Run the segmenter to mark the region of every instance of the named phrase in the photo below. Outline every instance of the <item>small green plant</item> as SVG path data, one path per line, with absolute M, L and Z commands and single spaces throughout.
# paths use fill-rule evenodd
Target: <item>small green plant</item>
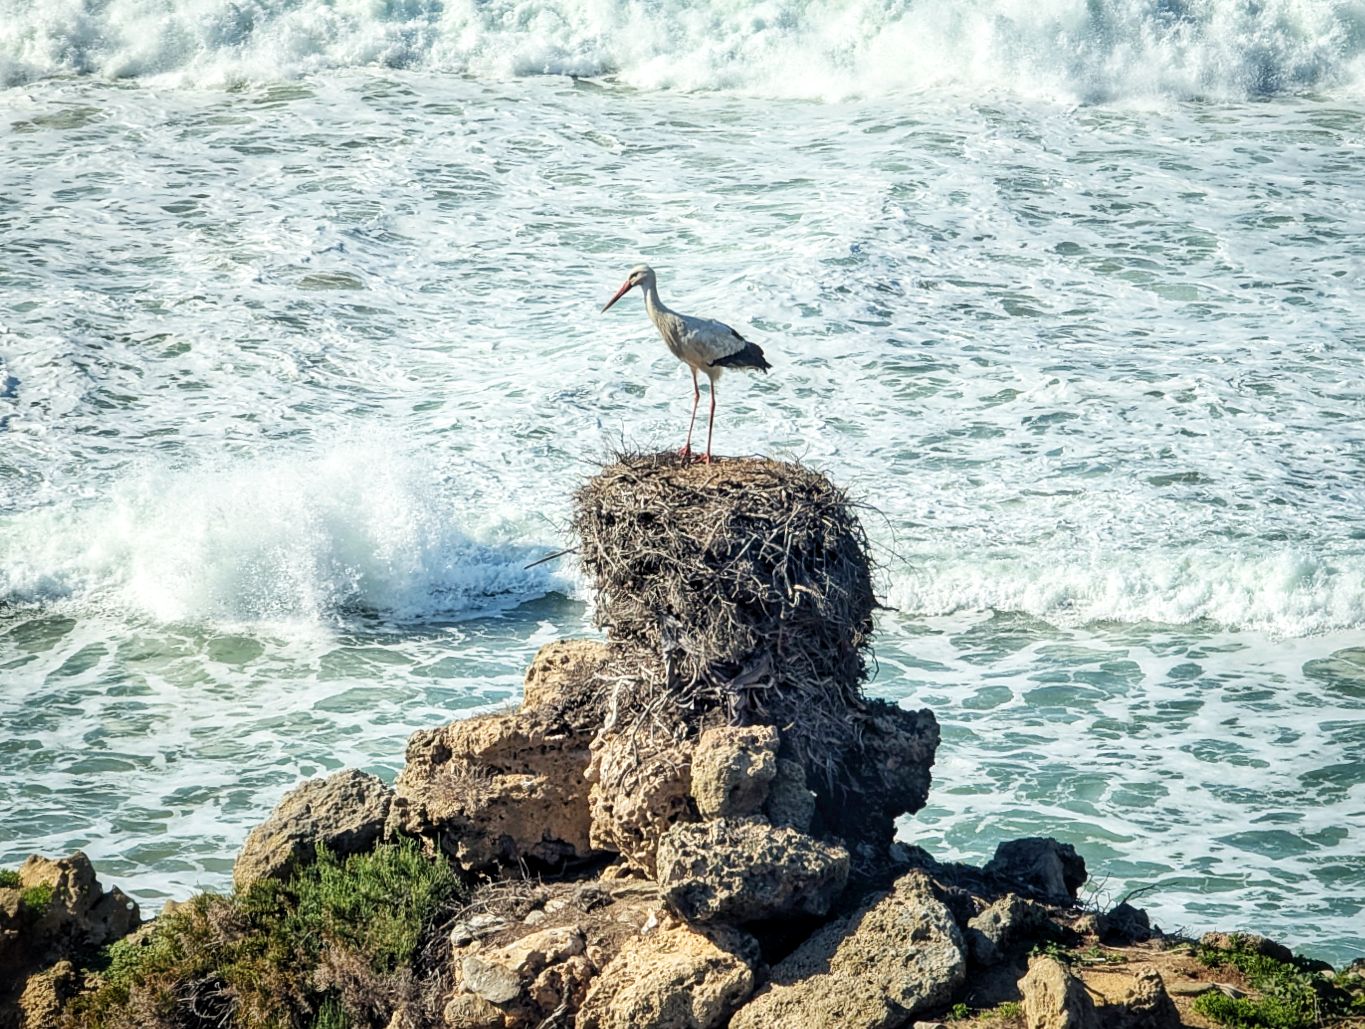
M 1023 1017 L 1023 1011 L 1021 1003 L 1016 1001 L 1008 1001 L 1002 1003 L 993 1009 L 996 1016 L 1002 1020 L 1011 1020 Z
M 953 1005 L 949 1010 L 946 1016 L 947 1021 L 962 1021 L 971 1018 L 972 1014 L 971 1008 L 965 1003 L 960 1002 Z
M 1052 957 L 1065 964 L 1070 965 L 1076 961 L 1078 955 L 1054 941 L 1049 940 L 1035 945 L 1030 952 L 1031 956 L 1045 956 Z
M 16 870 L 6 869 L 0 869 L 0 888 L 19 888 L 21 885 L 19 874 Z
M 39 917 L 49 908 L 54 895 L 54 889 L 52 885 L 44 883 L 22 890 L 20 897 L 22 907 L 30 916 Z
M 1303 961 L 1284 962 L 1244 947 L 1225 949 L 1199 947 L 1197 958 L 1208 967 L 1218 968 L 1230 966 L 1241 972 L 1249 984 L 1262 995 L 1257 998 L 1232 998 L 1216 991 L 1201 995 L 1194 1003 L 1195 1010 L 1213 1020 L 1236 1029 L 1311 1029 L 1330 1018 L 1359 1013 L 1358 999 L 1333 982 L 1318 975 Z

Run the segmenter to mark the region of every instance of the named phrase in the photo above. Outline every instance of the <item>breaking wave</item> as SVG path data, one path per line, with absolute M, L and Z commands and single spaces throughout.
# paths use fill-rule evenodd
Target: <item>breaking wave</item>
M 1365 78 L 1365 4 L 1357 0 L 975 0 L 949 4 L 899 0 L 860 0 L 838 5 L 805 0 L 661 2 L 634 0 L 49 0 L 40 4 L 0 0 L 0 83 L 11 85 L 49 76 L 84 75 L 210 86 L 285 79 L 337 68 L 376 66 L 498 78 L 541 74 L 610 77 L 637 88 L 730 91 L 767 96 L 835 99 L 941 87 L 1060 96 L 1089 101 L 1154 96 L 1241 98 L 1295 91 L 1358 87 Z

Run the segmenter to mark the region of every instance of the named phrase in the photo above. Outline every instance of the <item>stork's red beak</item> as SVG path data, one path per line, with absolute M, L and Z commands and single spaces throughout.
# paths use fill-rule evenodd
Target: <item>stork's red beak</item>
M 628 279 L 618 290 L 615 294 L 602 309 L 603 314 L 609 309 L 627 292 L 632 288 L 633 283 Z

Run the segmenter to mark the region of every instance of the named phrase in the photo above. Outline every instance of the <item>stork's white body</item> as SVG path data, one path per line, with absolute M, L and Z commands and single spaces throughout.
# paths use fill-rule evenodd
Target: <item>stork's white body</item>
M 679 314 L 666 307 L 659 298 L 652 279 L 644 293 L 646 310 L 670 351 L 695 371 L 705 373 L 713 383 L 721 374 L 723 367 L 714 362 L 739 353 L 746 347 L 746 341 L 728 325 L 718 321 Z
M 694 385 L 694 404 L 686 442 L 682 452 L 684 458 L 691 456 L 690 441 L 700 395 L 697 373 L 707 374 L 710 383 L 710 410 L 707 447 L 704 460 L 710 461 L 715 408 L 715 384 L 725 367 L 747 368 L 765 371 L 770 367 L 760 347 L 746 340 L 731 327 L 719 321 L 680 314 L 669 309 L 658 296 L 655 272 L 645 264 L 631 270 L 626 281 L 604 308 L 604 312 L 634 286 L 640 286 L 644 295 L 646 310 L 670 351 L 691 368 Z

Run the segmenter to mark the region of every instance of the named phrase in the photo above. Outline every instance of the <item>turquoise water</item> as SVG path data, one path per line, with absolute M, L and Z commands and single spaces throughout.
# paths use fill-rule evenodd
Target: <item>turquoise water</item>
M 604 28 L 573 4 L 531 26 L 464 22 L 432 5 L 329 20 L 261 1 L 255 28 L 223 20 L 211 39 L 141 7 L 64 26 L 61 10 L 1 19 L 0 406 L 0 864 L 83 846 L 102 872 L 148 904 L 226 883 L 239 842 L 298 779 L 351 765 L 393 776 L 411 730 L 516 700 L 525 663 L 543 641 L 591 632 L 588 595 L 570 559 L 525 568 L 565 544 L 571 492 L 615 444 L 679 446 L 691 387 L 632 297 L 598 314 L 630 265 L 647 258 L 677 309 L 727 320 L 766 349 L 773 374 L 721 380 L 716 450 L 800 459 L 826 471 L 862 501 L 881 567 L 876 694 L 934 709 L 945 728 L 929 806 L 900 831 L 944 858 L 986 859 L 1001 839 L 1047 832 L 1077 845 L 1096 876 L 1096 904 L 1154 885 L 1142 902 L 1165 928 L 1251 927 L 1338 962 L 1365 953 L 1365 488 L 1365 346 L 1358 287 L 1365 260 L 1365 133 L 1350 26 L 1332 5 L 1206 5 L 1171 23 L 1154 5 L 1118 4 L 1104 33 L 1065 3 L 1020 13 L 969 3 L 955 20 L 869 2 L 838 26 L 797 4 L 763 25 L 714 4 L 665 39 Z

